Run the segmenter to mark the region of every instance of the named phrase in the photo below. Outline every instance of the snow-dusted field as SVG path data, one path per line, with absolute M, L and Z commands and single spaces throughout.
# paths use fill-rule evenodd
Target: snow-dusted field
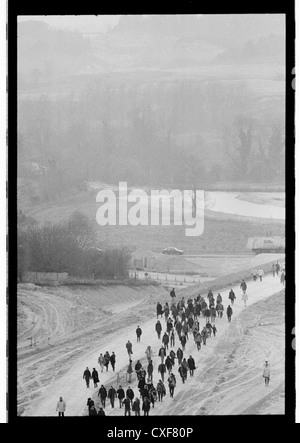
M 154 385 L 159 380 L 157 369 L 159 360 L 157 354 L 160 344 L 154 329 L 156 318 L 155 307 L 157 300 L 168 301 L 169 294 L 160 287 L 141 289 L 124 289 L 126 302 L 122 302 L 122 290 L 119 286 L 114 294 L 107 289 L 103 289 L 103 294 L 78 289 L 76 294 L 54 290 L 34 290 L 24 287 L 19 290 L 18 298 L 20 313 L 18 336 L 18 414 L 25 416 L 57 416 L 55 409 L 59 396 L 63 397 L 67 403 L 66 416 L 81 416 L 87 414 L 86 398 L 93 397 L 98 407 L 97 388 L 87 388 L 82 377 L 86 367 L 98 369 L 101 384 L 127 387 L 125 380 L 125 369 L 129 361 L 125 346 L 128 339 L 133 343 L 133 366 L 139 358 L 142 363 L 146 362 L 145 349 L 150 344 L 154 352 Z M 194 377 L 189 377 L 186 383 L 182 384 L 175 364 L 174 368 L 177 381 L 174 398 L 168 395 L 150 411 L 150 415 L 245 414 L 284 414 L 284 293 L 277 294 L 284 289 L 278 278 L 267 274 L 262 282 L 248 282 L 248 306 L 244 308 L 239 287 L 233 288 L 237 296 L 233 309 L 232 323 L 228 323 L 226 316 L 221 319 L 216 319 L 217 335 L 208 339 L 207 344 L 198 352 L 191 335 L 186 347 L 185 356 L 193 355 L 197 367 Z M 100 352 L 116 352 L 116 373 L 112 372 L 111 365 L 107 373 L 101 373 L 97 360 Z M 271 381 L 268 389 L 264 385 L 262 372 L 265 359 L 270 361 L 271 367 Z M 36 349 L 28 346 L 27 337 L 35 334 L 41 340 Z M 106 406 L 106 415 L 123 415 L 124 411 L 118 407 Z M 141 343 L 136 343 L 135 330 L 138 323 L 143 331 Z M 228 304 L 228 289 L 220 289 L 225 310 Z M 188 288 L 183 294 L 198 294 L 194 288 Z M 138 394 L 135 376 L 130 387 Z M 200 318 L 200 329 L 205 321 Z M 175 351 L 178 347 L 178 340 L 176 336 Z M 177 298 L 181 295 L 178 289 Z

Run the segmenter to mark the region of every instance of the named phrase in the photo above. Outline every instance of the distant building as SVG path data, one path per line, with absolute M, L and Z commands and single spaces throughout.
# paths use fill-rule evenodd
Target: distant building
M 256 254 L 263 253 L 284 253 L 285 251 L 285 237 L 277 236 L 273 236 L 269 237 L 253 237 L 248 239 L 247 245 L 247 249 L 249 249 Z

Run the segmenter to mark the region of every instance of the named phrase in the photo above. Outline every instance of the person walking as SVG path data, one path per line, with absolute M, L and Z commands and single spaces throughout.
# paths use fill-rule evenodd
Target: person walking
M 118 399 L 119 399 L 119 407 L 122 408 L 123 400 L 125 397 L 125 392 L 121 385 L 120 385 L 117 391 L 116 391 Z
M 162 330 L 162 326 L 159 320 L 157 320 L 157 322 L 155 326 L 155 329 L 157 333 L 158 337 L 158 339 L 160 339 Z
M 94 401 L 90 398 L 88 398 L 87 403 L 89 415 L 90 415 L 90 410 L 93 406 L 94 408 Z
M 157 316 L 157 320 L 160 315 L 162 319 L 162 317 L 164 312 L 162 306 L 158 301 L 157 304 L 156 308 Z
M 231 322 L 231 318 L 233 313 L 233 311 L 230 305 L 228 305 L 227 309 L 226 313 L 227 312 L 228 323 L 229 322 Z
M 135 416 L 140 416 L 140 401 L 138 397 L 135 397 L 135 398 L 132 405 L 132 411 L 136 412 L 135 413 Z
M 148 362 L 150 362 L 152 358 L 152 350 L 150 344 L 146 349 L 145 353 L 147 358 Z
M 229 297 L 228 297 L 231 301 L 232 306 L 234 303 L 234 301 L 236 298 L 235 294 L 232 288 L 231 289 L 229 293 Z
M 276 270 L 276 266 L 274 262 L 272 265 L 272 272 L 274 278 L 275 276 Z
M 170 396 L 172 399 L 174 395 L 174 391 L 176 386 L 176 379 L 174 374 L 172 373 L 171 373 L 168 378 L 168 383 L 170 395 Z
M 198 352 L 201 348 L 201 341 L 202 343 L 201 335 L 200 331 L 197 331 L 196 335 L 195 333 L 195 341 L 197 348 Z
M 56 411 L 58 412 L 58 416 L 60 417 L 64 417 L 64 415 L 66 408 L 66 403 L 63 399 L 63 397 L 60 397 L 58 403 L 57 401 Z
M 110 400 L 111 406 L 113 408 L 114 408 L 114 404 L 116 397 L 117 399 L 117 394 L 115 388 L 112 386 L 111 386 L 108 391 L 107 395 Z
M 261 267 L 258 269 L 258 273 L 260 280 L 260 282 L 262 282 L 262 278 L 264 274 L 264 272 L 262 268 Z
M 246 280 L 242 280 L 241 285 L 240 283 L 240 287 L 245 295 L 246 292 L 247 286 L 247 285 L 245 281 Z
M 174 351 L 175 350 L 171 350 L 169 354 L 170 358 L 172 362 L 172 365 L 175 365 L 175 361 L 176 355 Z
M 143 400 L 142 409 L 144 412 L 144 416 L 149 416 L 150 406 L 150 401 L 148 397 L 144 397 Z
M 93 367 L 92 376 L 93 381 L 94 385 L 94 388 L 97 388 L 98 386 L 97 382 L 98 384 L 99 382 L 99 378 L 97 370 L 94 368 Z
M 169 355 L 166 357 L 165 364 L 166 368 L 170 375 L 172 368 L 173 365 L 171 357 Z
M 185 350 L 186 340 L 187 342 L 186 335 L 184 334 L 182 334 L 180 338 L 180 341 L 182 346 L 182 350 Z
M 166 366 L 163 362 L 159 364 L 158 369 L 158 374 L 159 372 L 161 374 L 161 378 L 163 382 L 164 380 L 164 375 L 166 372 Z
M 98 359 L 98 362 L 101 368 L 101 372 L 103 372 L 104 365 L 105 361 L 103 356 L 102 353 L 101 353 Z
M 185 383 L 185 381 L 187 377 L 187 369 L 185 365 L 181 364 L 178 369 L 178 371 L 181 377 L 183 383 Z
M 183 350 L 180 348 L 178 348 L 177 353 L 176 353 L 178 361 L 178 365 L 182 365 L 181 364 L 183 357 Z
M 280 280 L 281 284 L 285 285 L 285 272 L 283 269 L 280 276 Z
M 129 363 L 126 374 L 126 382 L 127 380 L 130 384 L 131 383 L 131 379 L 133 370 L 132 365 L 132 360 L 130 360 Z
M 201 336 L 203 344 L 204 345 L 206 345 L 207 335 L 208 335 L 207 328 L 204 326 L 201 332 Z
M 140 338 L 142 334 L 142 330 L 139 325 L 138 327 L 137 325 L 136 334 L 137 338 L 137 342 L 140 342 Z
M 134 398 L 134 392 L 129 385 L 128 388 L 126 392 L 126 397 L 129 398 L 129 399 L 131 403 L 131 406 Z
M 132 348 L 132 344 L 129 339 L 127 343 L 126 342 L 126 347 L 129 358 L 130 360 L 131 358 L 132 353 L 133 355 Z
M 172 288 L 172 290 L 170 292 L 171 299 L 174 299 L 176 296 L 175 292 L 175 288 Z
M 107 391 L 103 384 L 102 384 L 98 392 L 98 396 L 100 397 L 100 401 L 103 408 L 105 409 L 105 405 L 107 396 Z
M 265 380 L 265 386 L 269 386 L 270 376 L 270 369 L 268 361 L 267 362 L 266 360 L 265 365 L 263 372 L 263 376 Z
M 127 396 L 123 401 L 123 403 L 125 407 L 125 416 L 131 416 L 130 409 L 131 411 L 131 402 L 129 398 Z
M 151 359 L 149 363 L 148 362 L 147 371 L 148 377 L 152 382 L 153 380 L 153 364 Z
M 89 384 L 92 377 L 91 373 L 88 367 L 86 367 L 86 369 L 83 374 L 83 379 L 85 379 L 86 384 L 87 388 L 89 388 Z
M 190 376 L 193 376 L 194 374 L 194 370 L 196 369 L 195 364 L 195 362 L 194 358 L 190 355 L 187 361 L 188 365 L 188 368 L 190 372 Z
M 110 362 L 110 355 L 108 351 L 106 351 L 104 355 L 104 365 L 106 368 L 106 372 L 108 371 L 108 367 Z
M 169 336 L 166 331 L 163 336 L 162 341 L 164 346 L 168 351 L 169 338 Z
M 213 337 L 214 336 L 215 338 L 217 330 L 217 329 L 214 323 L 212 326 Z
M 248 296 L 246 292 L 244 294 L 243 292 L 242 298 L 244 302 L 244 307 L 248 306 L 247 305 Z
M 164 359 L 166 356 L 166 350 L 164 346 L 162 345 L 158 352 L 158 356 L 162 357 L 161 358 L 161 362 L 163 363 Z
M 110 357 L 110 361 L 113 371 L 114 373 L 115 371 L 115 366 L 116 360 L 116 356 L 114 352 L 113 351 Z
M 158 397 L 158 401 L 162 401 L 164 396 L 166 395 L 166 390 L 164 384 L 162 380 L 159 380 L 158 385 L 157 383 L 157 387 L 156 389 Z
M 221 303 L 222 301 L 222 297 L 220 293 L 218 293 L 216 300 L 217 303 Z
M 100 407 L 97 415 L 101 416 L 99 415 L 105 416 L 106 415 L 104 410 L 102 406 L 100 406 Z

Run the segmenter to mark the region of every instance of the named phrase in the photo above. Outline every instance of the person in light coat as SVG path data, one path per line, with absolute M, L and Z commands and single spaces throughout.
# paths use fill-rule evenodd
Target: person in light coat
M 56 411 L 58 411 L 58 416 L 60 417 L 64 417 L 64 413 L 66 409 L 66 402 L 62 399 L 64 398 L 60 397 L 56 407 Z

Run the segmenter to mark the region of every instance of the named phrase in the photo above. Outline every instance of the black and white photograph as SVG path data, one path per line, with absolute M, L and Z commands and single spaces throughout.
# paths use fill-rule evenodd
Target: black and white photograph
M 287 370 L 294 365 L 295 288 L 293 266 L 286 257 L 286 244 L 293 247 L 293 216 L 288 220 L 287 201 L 287 178 L 293 179 L 293 107 L 287 114 L 287 96 L 294 93 L 292 66 L 286 66 L 293 58 L 293 45 L 287 52 L 287 33 L 294 35 L 293 23 L 284 11 L 203 13 L 199 12 L 183 13 L 122 13 L 66 14 L 18 14 L 15 20 L 16 39 L 15 68 L 15 120 L 12 124 L 16 155 L 8 159 L 16 174 L 15 185 L 15 223 L 15 249 L 11 249 L 15 266 L 10 272 L 9 297 L 14 297 L 10 318 L 15 315 L 15 337 L 11 339 L 12 364 L 15 368 L 12 418 L 54 418 L 62 420 L 100 415 L 126 419 L 130 416 L 202 416 L 286 416 L 293 422 L 294 399 L 286 394 L 294 390 L 294 373 Z M 175 419 L 167 436 L 191 437 L 193 425 L 177 428 Z M 133 437 L 115 425 L 110 429 L 106 437 Z M 158 437 L 161 431 L 154 427 L 151 437 Z

